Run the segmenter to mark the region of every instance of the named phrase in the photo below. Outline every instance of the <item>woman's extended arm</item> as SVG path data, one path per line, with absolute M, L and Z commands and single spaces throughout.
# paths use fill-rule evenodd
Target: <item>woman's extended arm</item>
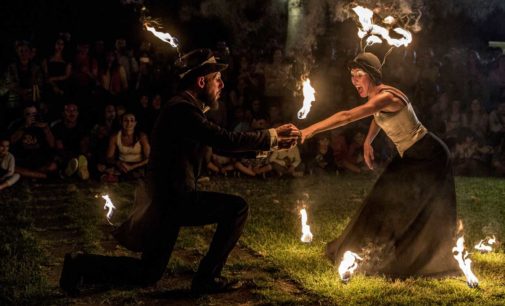
M 333 115 L 302 130 L 302 144 L 306 139 L 310 138 L 316 134 L 339 127 L 372 115 L 377 112 L 393 104 L 394 102 L 394 98 L 392 94 L 385 92 L 375 96 L 362 105 L 351 109 L 338 112 Z

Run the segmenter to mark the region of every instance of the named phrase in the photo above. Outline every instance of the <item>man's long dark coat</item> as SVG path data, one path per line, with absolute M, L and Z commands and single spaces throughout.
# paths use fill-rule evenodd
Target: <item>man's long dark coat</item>
M 209 162 L 213 147 L 224 151 L 235 152 L 270 150 L 272 145 L 271 133 L 267 130 L 240 133 L 228 131 L 208 121 L 204 113 L 204 104 L 186 92 L 172 98 L 164 107 L 154 126 L 151 138 L 151 152 L 147 169 L 146 181 L 141 183 L 136 191 L 134 210 L 128 219 L 113 233 L 116 239 L 125 247 L 134 251 L 143 251 L 147 241 L 157 235 L 162 235 L 166 227 L 177 223 L 177 212 L 172 209 L 182 193 L 196 191 L 196 183 L 201 171 Z

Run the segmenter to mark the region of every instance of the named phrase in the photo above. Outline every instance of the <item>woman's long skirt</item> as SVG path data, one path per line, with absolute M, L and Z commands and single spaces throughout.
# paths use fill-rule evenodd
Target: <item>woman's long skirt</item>
M 456 199 L 453 172 L 449 152 L 446 145 L 433 134 L 428 133 L 404 153 L 403 157 L 397 155 L 387 167 L 376 183 L 360 208 L 340 237 L 327 244 L 327 256 L 338 264 L 342 259 L 343 253 L 348 250 L 358 254 L 363 258 L 358 270 L 367 275 L 383 275 L 390 278 L 427 277 L 439 277 L 462 274 L 452 254 L 452 249 L 455 245 L 456 223 Z

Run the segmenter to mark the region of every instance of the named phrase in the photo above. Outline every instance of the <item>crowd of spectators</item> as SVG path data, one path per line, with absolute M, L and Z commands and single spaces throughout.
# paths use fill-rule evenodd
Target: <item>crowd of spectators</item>
M 83 180 L 91 179 L 112 182 L 142 177 L 150 154 L 149 135 L 162 106 L 177 89 L 177 77 L 173 70 L 174 55 L 163 51 L 164 46 L 156 48 L 147 42 L 134 45 L 122 38 L 107 43 L 101 40 L 73 42 L 69 34 L 59 34 L 46 51 L 25 41 L 15 42 L 15 57 L 3 72 L 0 81 L 0 191 L 22 178 L 43 179 L 76 177 Z M 462 175 L 505 176 L 505 56 L 495 50 L 445 49 L 424 49 L 418 52 L 410 48 L 395 50 L 384 66 L 385 82 L 405 91 L 424 124 L 447 142 L 453 155 L 456 173 Z M 358 105 L 360 101 L 350 81 L 346 63 L 355 54 L 355 50 L 331 50 L 327 52 L 311 53 L 294 51 L 286 55 L 280 45 L 271 43 L 260 49 L 232 47 L 221 41 L 214 49 L 218 59 L 230 65 L 223 75 L 225 87 L 218 111 L 207 112 L 209 120 L 236 132 L 277 126 L 291 121 L 301 128 L 336 111 Z M 367 132 L 367 121 L 319 135 L 313 139 L 288 151 L 277 152 L 255 159 L 226 157 L 215 151 L 208 166 L 208 174 L 225 176 L 296 177 L 326 173 L 361 173 L 366 171 L 362 156 L 362 145 Z M 308 68 L 317 93 L 312 112 L 306 122 L 297 119 L 297 111 L 301 107 L 300 76 Z M 394 146 L 384 137 L 378 137 L 376 146 L 376 162 L 383 165 L 394 153 Z

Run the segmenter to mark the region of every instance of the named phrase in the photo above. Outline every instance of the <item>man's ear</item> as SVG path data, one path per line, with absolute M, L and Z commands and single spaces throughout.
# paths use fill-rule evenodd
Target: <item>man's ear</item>
M 197 78 L 197 82 L 196 82 L 198 87 L 202 89 L 205 87 L 205 82 L 206 84 L 205 78 L 206 77 L 202 76 Z

